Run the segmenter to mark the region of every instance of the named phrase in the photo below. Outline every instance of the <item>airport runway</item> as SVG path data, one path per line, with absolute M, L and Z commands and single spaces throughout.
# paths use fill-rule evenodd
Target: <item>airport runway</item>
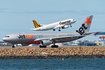
M 105 46 L 60 46 L 57 48 L 63 48 L 61 47 L 66 48 L 70 48 L 68 47 L 73 48 L 83 47 L 92 48 L 105 48 Z M 39 46 L 17 46 L 14 48 L 39 48 Z M 0 46 L 0 49 L 8 48 L 12 48 L 12 46 Z M 45 47 L 48 48 L 52 48 L 49 46 Z

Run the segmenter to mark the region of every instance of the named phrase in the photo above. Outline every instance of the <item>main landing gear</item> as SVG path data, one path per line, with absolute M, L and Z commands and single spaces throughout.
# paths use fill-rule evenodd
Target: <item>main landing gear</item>
M 58 48 L 58 45 L 52 45 L 51 48 Z
M 60 29 L 60 27 L 58 31 L 62 31 Z M 52 30 L 55 31 L 55 29 Z
M 46 48 L 46 46 L 41 45 L 38 47 L 42 48 Z
M 60 29 L 59 31 L 61 31 Z
M 62 31 L 60 29 L 60 27 L 58 31 Z
M 52 30 L 55 31 L 55 29 Z
M 58 45 L 52 45 L 51 48 L 58 48 Z M 41 46 L 38 47 L 42 48 L 46 48 L 46 46 L 39 45 Z
M 53 46 L 52 44 L 51 48 L 58 48 L 58 45 L 55 45 L 55 40 L 52 40 Z

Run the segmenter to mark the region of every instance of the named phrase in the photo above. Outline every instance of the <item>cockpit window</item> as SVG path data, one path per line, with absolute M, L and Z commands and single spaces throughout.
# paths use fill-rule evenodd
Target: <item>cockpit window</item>
M 71 21 L 69 20 L 66 22 L 69 23 Z
M 4 37 L 8 37 L 10 36 L 6 36 Z

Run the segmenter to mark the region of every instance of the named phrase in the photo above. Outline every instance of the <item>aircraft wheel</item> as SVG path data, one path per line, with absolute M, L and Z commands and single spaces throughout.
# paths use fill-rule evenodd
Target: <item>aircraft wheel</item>
M 60 29 L 59 31 L 61 31 Z
M 13 48 L 15 48 L 14 44 L 12 47 Z
M 41 46 L 38 47 L 42 48 L 46 48 L 46 46 L 39 45 Z
M 58 45 L 52 45 L 51 48 L 58 48 Z
M 52 30 L 55 31 L 55 29 Z

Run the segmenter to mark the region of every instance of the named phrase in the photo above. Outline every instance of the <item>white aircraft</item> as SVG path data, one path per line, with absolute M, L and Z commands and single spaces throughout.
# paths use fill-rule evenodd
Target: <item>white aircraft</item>
M 69 27 L 69 24 L 72 28 L 71 24 L 75 23 L 76 21 L 73 19 L 68 19 L 66 20 L 65 20 L 53 23 L 47 25 L 43 25 L 43 26 L 39 24 L 39 23 L 34 20 L 33 19 L 33 23 L 35 27 L 33 30 L 36 31 L 44 31 L 53 29 L 54 32 L 55 30 L 55 29 L 59 28 L 59 31 L 61 31 L 60 28 L 65 29 Z
M 55 43 L 60 43 L 73 41 L 81 38 L 91 34 L 96 33 L 93 35 L 95 35 L 99 32 L 89 32 L 90 27 L 92 19 L 93 16 L 88 16 L 86 20 L 78 30 L 75 31 L 77 32 L 71 32 L 73 33 L 67 32 L 62 33 L 60 32 L 55 33 L 57 32 L 48 33 L 50 32 L 42 33 L 18 33 L 6 35 L 3 39 L 3 41 L 8 42 L 13 44 L 12 48 L 16 47 L 13 45 L 16 44 L 23 44 L 21 45 L 26 46 L 30 44 L 40 44 L 40 48 L 44 47 L 44 48 L 48 45 L 53 44 L 51 47 L 54 48 L 54 47 L 58 47 L 58 45 L 55 45 Z

